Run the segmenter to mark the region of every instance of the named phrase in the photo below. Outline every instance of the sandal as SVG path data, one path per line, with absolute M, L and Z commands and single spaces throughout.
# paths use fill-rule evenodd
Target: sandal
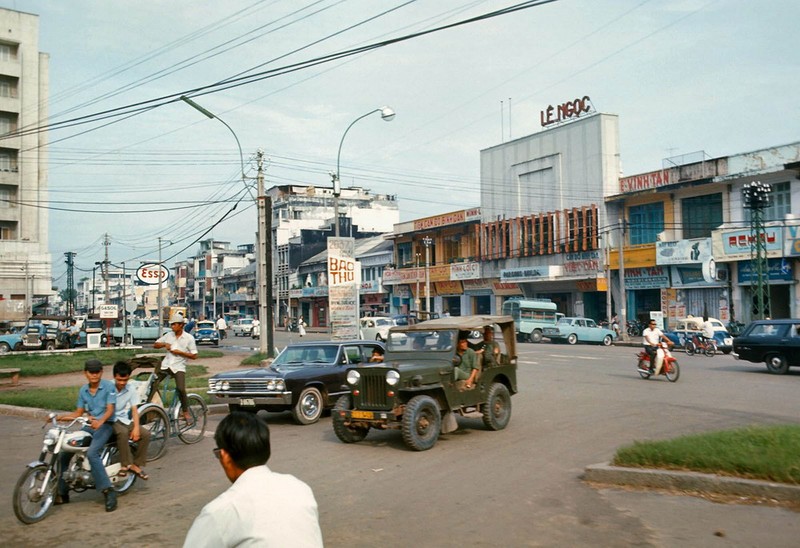
M 149 475 L 145 473 L 145 471 L 140 469 L 137 473 L 137 471 L 132 471 L 132 473 L 138 477 L 140 479 L 146 481 L 149 479 Z
M 123 468 L 119 470 L 119 471 L 117 474 L 118 477 L 127 477 L 129 470 L 130 469 Z

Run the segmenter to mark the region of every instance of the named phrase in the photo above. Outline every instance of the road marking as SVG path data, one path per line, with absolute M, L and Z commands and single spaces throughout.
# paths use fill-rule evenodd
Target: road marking
M 553 354 L 547 356 L 550 357 L 564 359 L 569 359 L 571 360 L 577 358 L 581 360 L 602 360 L 606 358 L 587 356 L 578 356 L 552 355 Z
M 539 363 L 540 362 L 534 361 L 519 361 L 518 359 L 518 364 L 521 365 L 538 365 Z

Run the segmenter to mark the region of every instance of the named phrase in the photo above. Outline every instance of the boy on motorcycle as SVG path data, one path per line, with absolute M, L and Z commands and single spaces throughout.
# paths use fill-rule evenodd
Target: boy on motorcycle
M 96 489 L 104 494 L 106 511 L 111 512 L 117 508 L 117 497 L 100 457 L 100 453 L 109 440 L 113 432 L 113 417 L 115 412 L 116 392 L 114 383 L 108 380 L 102 380 L 103 365 L 99 360 L 91 359 L 85 362 L 84 373 L 88 382 L 80 388 L 76 410 L 69 414 L 56 416 L 57 421 L 69 421 L 88 413 L 92 419 L 90 425 L 83 429 L 93 434 L 91 443 L 87 455 Z M 67 484 L 59 477 L 58 494 L 55 505 L 69 503 Z M 61 458 L 61 471 L 66 470 L 72 455 L 68 452 L 63 452 Z

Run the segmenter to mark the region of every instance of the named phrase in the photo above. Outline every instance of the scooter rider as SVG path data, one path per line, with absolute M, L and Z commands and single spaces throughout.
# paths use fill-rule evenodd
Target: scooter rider
M 670 343 L 670 341 L 656 325 L 656 320 L 652 319 L 648 323 L 648 327 L 643 330 L 643 345 L 650 358 L 649 372 L 653 374 L 655 370 L 655 367 L 657 352 L 659 345 L 662 340 L 665 342 Z
M 77 404 L 77 409 L 72 413 L 55 417 L 59 421 L 71 421 L 87 412 L 91 418 L 91 423 L 83 429 L 93 434 L 91 444 L 87 453 L 96 489 L 104 494 L 106 511 L 111 512 L 117 508 L 117 496 L 100 457 L 101 452 L 113 433 L 113 427 L 116 397 L 116 390 L 113 382 L 101 379 L 103 370 L 102 363 L 96 359 L 90 359 L 85 362 L 84 372 L 88 383 L 80 388 Z M 63 479 L 59 477 L 58 494 L 55 505 L 69 503 L 69 497 L 66 484 Z M 72 455 L 68 452 L 63 452 L 61 466 L 62 473 L 67 467 Z

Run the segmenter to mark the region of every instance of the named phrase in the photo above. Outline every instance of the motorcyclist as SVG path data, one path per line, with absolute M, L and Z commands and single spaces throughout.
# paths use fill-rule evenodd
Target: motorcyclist
M 650 358 L 649 372 L 653 374 L 655 370 L 657 352 L 659 345 L 662 340 L 668 344 L 671 342 L 656 325 L 656 320 L 652 319 L 648 321 L 648 327 L 642 331 L 643 339 L 643 345 Z

